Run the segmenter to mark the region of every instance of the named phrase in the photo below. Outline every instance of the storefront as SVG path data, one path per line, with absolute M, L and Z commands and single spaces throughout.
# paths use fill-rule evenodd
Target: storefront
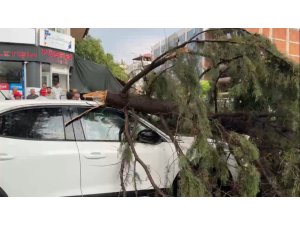
M 26 96 L 29 88 L 40 88 L 43 82 L 52 87 L 55 83 L 59 82 L 64 90 L 69 90 L 69 79 L 70 71 L 73 65 L 73 53 L 45 47 L 16 44 L 0 44 L 0 89 L 6 96 L 14 86 L 18 87 L 19 91 L 23 93 L 23 96 Z M 0 98 L 4 97 L 0 94 Z
M 72 70 L 74 53 L 75 51 L 75 39 L 69 35 L 63 34 L 47 29 L 0 29 L 0 90 L 4 95 L 8 96 L 10 90 L 14 87 L 18 87 L 19 91 L 23 93 L 23 97 L 27 95 L 30 88 L 34 88 L 39 89 L 44 82 L 48 86 L 52 86 L 58 82 L 64 90 L 69 90 L 70 71 Z M 3 95 L 0 92 L 0 99 L 4 99 Z

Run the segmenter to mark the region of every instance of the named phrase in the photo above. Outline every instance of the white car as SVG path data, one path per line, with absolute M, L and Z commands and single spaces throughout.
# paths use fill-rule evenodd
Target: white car
M 46 100 L 42 101 L 32 100 L 23 101 L 4 101 L 0 103 L 0 196 L 78 196 L 117 195 L 121 192 L 120 177 L 120 167 L 121 155 L 120 150 L 122 134 L 124 123 L 124 116 L 122 112 L 116 109 L 108 107 L 92 111 L 78 120 L 65 127 L 64 124 L 97 103 L 82 101 L 67 101 Z M 175 149 L 167 135 L 144 120 L 140 119 L 138 126 L 138 138 L 135 147 L 141 159 L 147 164 L 156 183 L 161 188 L 169 188 L 178 172 Z M 137 163 L 135 168 L 139 178 L 136 184 L 140 193 L 153 189 L 142 167 Z M 133 174 L 132 166 L 128 174 L 126 190 L 129 194 L 134 191 Z M 188 146 L 192 144 L 193 138 L 184 138 L 185 142 L 181 144 Z
M 122 195 L 120 177 L 121 155 L 121 142 L 123 138 L 124 120 L 124 114 L 119 110 L 107 107 L 94 110 L 67 126 L 64 124 L 96 104 L 95 102 L 60 100 L 23 100 L 21 101 L 4 101 L 0 103 L 0 196 L 115 196 Z M 167 135 L 143 119 L 139 119 L 137 127 L 137 140 L 135 144 L 135 148 L 139 156 L 147 165 L 156 184 L 162 189 L 171 187 L 174 182 L 179 171 L 175 147 Z M 143 168 L 136 162 L 137 186 L 140 195 L 153 192 L 153 188 Z M 134 170 L 132 165 L 127 175 L 126 189 L 128 196 L 135 193 L 133 178 Z M 193 137 L 180 137 L 179 143 L 185 152 L 193 143 Z M 235 159 L 228 155 L 227 159 L 228 165 L 236 164 Z M 233 167 L 228 167 L 233 177 L 235 172 Z

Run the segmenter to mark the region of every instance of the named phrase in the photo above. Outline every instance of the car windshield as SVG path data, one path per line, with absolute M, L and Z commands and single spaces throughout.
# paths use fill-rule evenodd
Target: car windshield
M 92 111 L 85 115 L 81 118 L 81 122 L 85 135 L 86 140 L 97 140 L 116 141 L 120 141 L 124 130 L 125 122 L 124 113 L 120 111 L 113 108 L 105 107 L 107 108 L 100 108 Z M 131 114 L 129 117 L 130 123 L 130 131 L 135 136 L 141 131 L 148 128 L 139 121 L 140 120 L 135 120 Z M 78 109 L 78 114 L 85 112 L 88 108 L 84 107 Z

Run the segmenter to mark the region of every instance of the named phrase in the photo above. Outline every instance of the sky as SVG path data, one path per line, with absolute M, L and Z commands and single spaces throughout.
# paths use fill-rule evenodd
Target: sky
M 122 59 L 128 64 L 132 63 L 132 59 L 142 54 L 147 53 L 151 53 L 151 47 L 171 34 L 179 30 L 179 28 L 124 28 L 91 28 L 88 33 L 93 37 L 101 39 L 103 48 L 104 48 L 105 52 L 113 54 L 115 61 L 119 63 Z

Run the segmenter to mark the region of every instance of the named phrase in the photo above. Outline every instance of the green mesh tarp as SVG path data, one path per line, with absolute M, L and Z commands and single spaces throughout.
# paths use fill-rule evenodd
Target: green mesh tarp
M 70 81 L 70 89 L 78 89 L 82 93 L 88 93 L 88 92 L 104 90 L 119 91 L 122 89 L 122 85 L 118 81 L 112 74 L 108 68 L 104 65 L 97 64 L 93 62 L 84 59 L 74 54 L 74 63 L 72 75 Z

